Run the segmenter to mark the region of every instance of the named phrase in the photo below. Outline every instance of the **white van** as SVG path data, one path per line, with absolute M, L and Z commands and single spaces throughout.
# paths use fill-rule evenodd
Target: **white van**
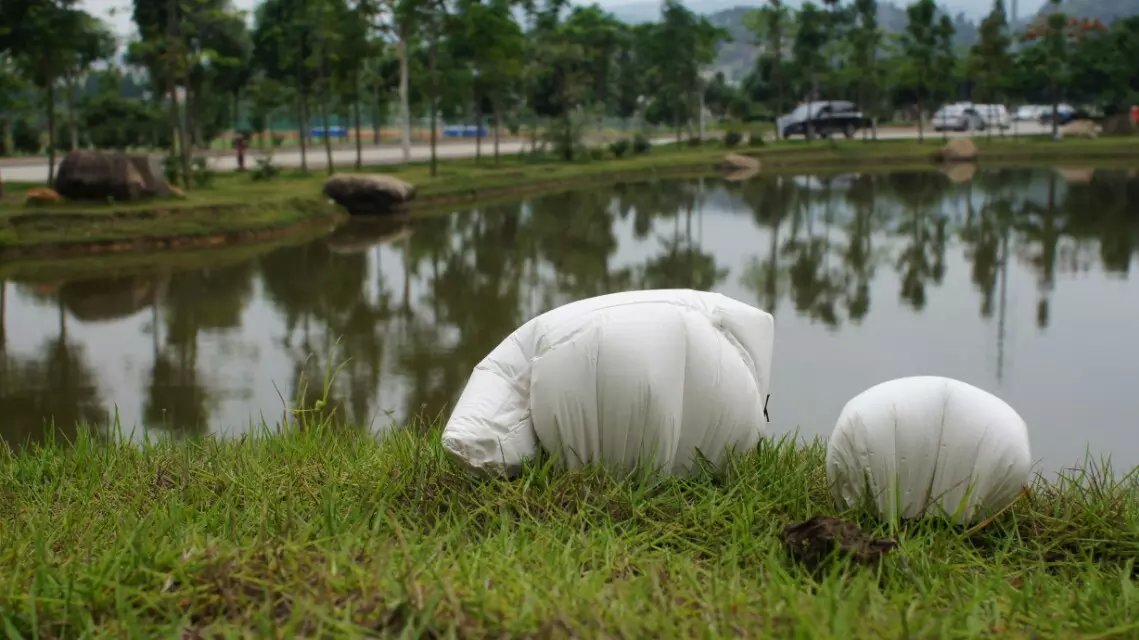
M 980 131 L 988 128 L 1007 129 L 1011 126 L 1011 117 L 1005 106 L 997 104 L 980 104 L 968 102 L 961 102 L 943 105 L 933 116 L 933 126 L 936 131 L 950 130 L 963 131 L 975 130 Z

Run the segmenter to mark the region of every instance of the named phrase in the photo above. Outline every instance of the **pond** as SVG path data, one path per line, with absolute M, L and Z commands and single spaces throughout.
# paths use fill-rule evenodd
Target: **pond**
M 79 422 L 119 422 L 126 431 L 233 435 L 278 422 L 287 409 L 323 396 L 327 371 L 337 370 L 327 396 L 353 423 L 379 431 L 418 417 L 445 416 L 475 364 L 515 327 L 544 310 L 583 297 L 636 288 L 685 287 L 714 290 L 768 310 L 776 316 L 776 349 L 769 432 L 827 436 L 846 400 L 871 385 L 897 376 L 941 373 L 985 388 L 1008 400 L 1027 420 L 1040 470 L 1057 470 L 1081 461 L 1087 453 L 1111 456 L 1116 471 L 1138 465 L 1139 278 L 1133 276 L 1139 244 L 1139 177 L 1134 171 L 1073 169 L 959 170 L 947 174 L 935 171 L 838 175 L 762 176 L 740 182 L 711 179 L 634 183 L 483 206 L 408 223 L 353 222 L 315 240 L 269 249 L 87 261 L 79 268 L 9 269 L 3 288 L 0 379 L 0 435 L 14 445 L 41 437 L 52 418 L 67 433 Z

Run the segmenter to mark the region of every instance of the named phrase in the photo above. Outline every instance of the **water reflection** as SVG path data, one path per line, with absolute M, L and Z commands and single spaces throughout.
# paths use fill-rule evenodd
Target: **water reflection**
M 126 427 L 144 426 L 180 435 L 237 433 L 318 400 L 363 428 L 377 429 L 446 411 L 474 366 L 503 336 L 537 313 L 574 299 L 633 288 L 686 287 L 717 290 L 768 309 L 778 317 L 777 375 L 772 402 L 776 429 L 826 434 L 846 398 L 890 376 L 933 372 L 959 377 L 1003 394 L 1027 415 L 1038 455 L 1056 465 L 1076 460 L 1086 443 L 1134 465 L 1139 459 L 1127 432 L 1134 424 L 1127 382 L 1137 355 L 1131 324 L 1139 317 L 1139 285 L 1128 279 L 1139 234 L 1139 179 L 1120 171 L 980 170 L 820 176 L 756 176 L 746 180 L 661 181 L 558 194 L 417 221 L 357 221 L 313 242 L 224 259 L 217 253 L 200 253 L 196 260 L 158 256 L 129 267 L 85 265 L 73 275 L 39 279 L 27 270 L 7 276 L 0 291 L 0 412 L 3 436 L 14 443 L 37 438 L 52 417 L 67 432 L 79 421 L 102 422 L 117 412 Z

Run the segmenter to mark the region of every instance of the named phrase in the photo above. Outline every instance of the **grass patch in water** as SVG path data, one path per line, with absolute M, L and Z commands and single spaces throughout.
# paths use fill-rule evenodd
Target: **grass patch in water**
M 71 637 L 91 634 L 136 637 L 274 636 L 651 637 L 787 636 L 821 638 L 945 637 L 1135 637 L 1139 632 L 1139 482 L 1134 472 L 1120 480 L 1094 468 L 1050 482 L 1038 479 L 1030 495 L 977 533 L 927 521 L 875 533 L 895 536 L 901 546 L 879 566 L 864 568 L 839 562 L 817 577 L 788 560 L 780 539 L 783 526 L 819 514 L 840 514 L 876 528 L 863 513 L 837 513 L 826 488 L 823 444 L 768 440 L 721 472 L 688 479 L 615 478 L 594 468 L 562 474 L 541 463 L 512 481 L 471 479 L 452 465 L 438 443 L 439 425 L 415 425 L 379 440 L 361 431 L 325 422 L 232 440 L 165 440 L 139 446 L 83 432 L 73 444 L 53 442 L 0 452 L 0 626 L 13 636 Z

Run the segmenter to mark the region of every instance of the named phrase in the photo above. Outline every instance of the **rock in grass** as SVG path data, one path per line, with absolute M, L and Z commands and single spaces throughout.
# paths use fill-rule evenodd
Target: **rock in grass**
M 1075 120 L 1067 124 L 1059 129 L 1064 137 L 1083 137 L 1091 139 L 1096 139 L 1103 130 L 1099 124 L 1091 120 L 1084 119 L 1080 120 Z
M 748 171 L 757 172 L 761 167 L 759 160 L 755 158 L 734 153 L 730 153 L 719 163 L 718 168 L 722 170 L 735 173 L 736 172 Z
M 382 214 L 405 210 L 415 196 L 417 191 L 413 185 L 397 178 L 386 175 L 336 175 L 329 178 L 324 184 L 323 193 L 353 215 Z
M 57 192 L 49 188 L 32 188 L 25 193 L 25 204 L 30 205 L 40 205 L 60 203 L 64 200 Z
M 813 571 L 818 570 L 830 557 L 848 557 L 859 563 L 868 564 L 877 561 L 896 546 L 896 541 L 889 539 L 876 539 L 866 533 L 855 524 L 838 518 L 821 516 L 817 516 L 806 521 L 792 524 L 784 528 L 783 534 L 785 547 L 792 557 Z
M 976 160 L 979 155 L 979 150 L 973 140 L 966 138 L 959 138 L 950 141 L 941 149 L 941 159 L 946 162 L 971 162 Z
M 98 200 L 135 201 L 152 197 L 170 196 L 169 186 L 159 172 L 155 171 L 153 162 L 148 156 L 129 156 L 125 153 L 94 150 L 76 150 L 68 153 L 61 162 L 55 180 L 55 190 L 63 197 L 74 200 Z

